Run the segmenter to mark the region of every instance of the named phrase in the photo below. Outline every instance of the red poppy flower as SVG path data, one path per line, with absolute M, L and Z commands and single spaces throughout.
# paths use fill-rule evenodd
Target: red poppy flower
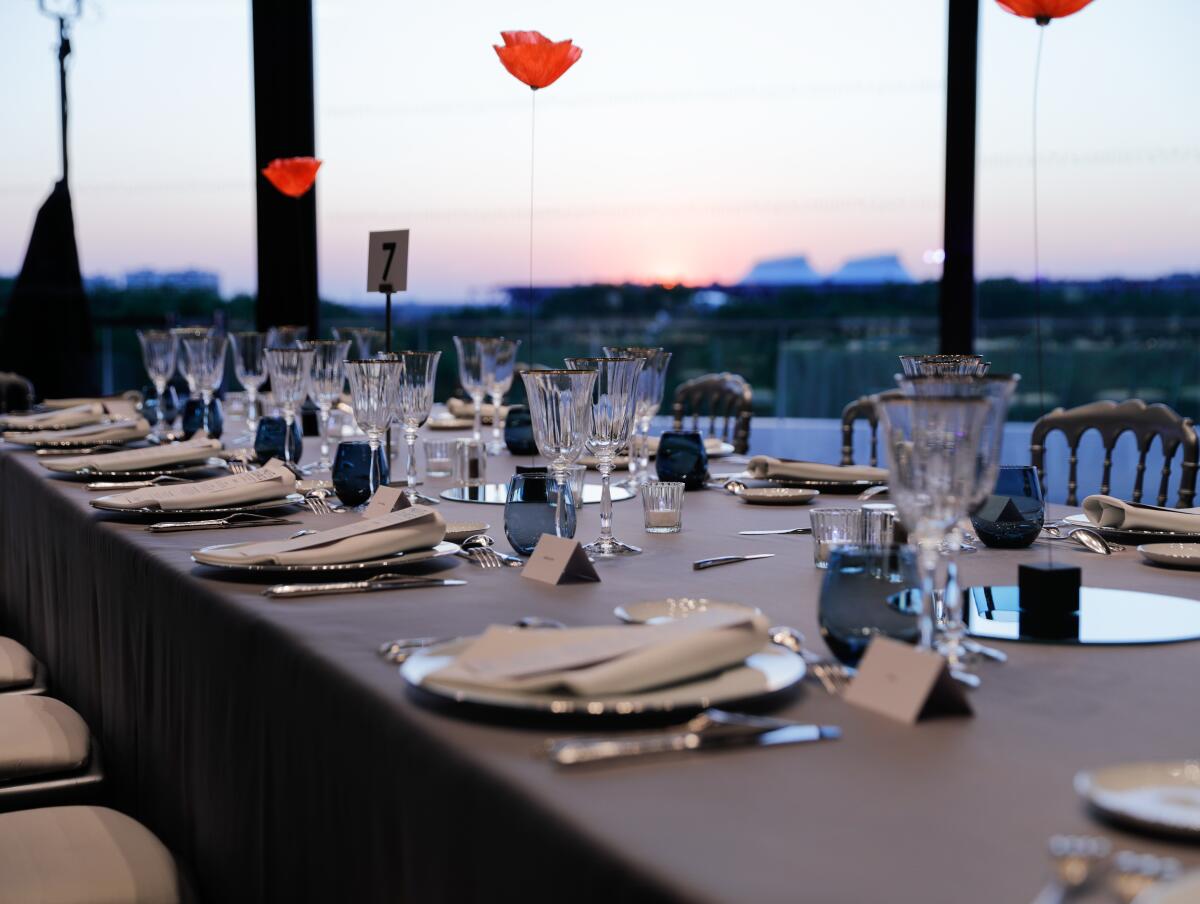
M 1040 25 L 1047 25 L 1053 18 L 1061 18 L 1074 14 L 1089 4 L 1093 0 L 997 0 L 1000 6 L 1012 14 L 1027 18 L 1033 18 Z
M 261 172 L 275 188 L 283 194 L 293 198 L 299 198 L 310 190 L 315 181 L 316 174 L 323 161 L 310 157 L 275 158 Z
M 537 31 L 502 31 L 504 47 L 493 45 L 504 67 L 516 78 L 536 90 L 551 85 L 581 57 L 582 50 L 570 41 L 552 42 Z

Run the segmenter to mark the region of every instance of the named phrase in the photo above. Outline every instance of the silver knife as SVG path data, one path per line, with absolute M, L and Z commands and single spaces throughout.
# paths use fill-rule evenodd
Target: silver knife
M 690 750 L 702 750 L 743 746 L 770 746 L 778 744 L 797 743 L 839 738 L 841 733 L 839 727 L 789 723 L 766 725 L 718 723 L 695 729 L 690 724 L 686 730 L 641 736 L 583 738 L 552 742 L 548 747 L 548 756 L 558 765 L 569 766 L 615 759 Z
M 107 491 L 146 488 L 159 486 L 167 484 L 187 483 L 192 482 L 186 478 L 167 475 L 161 475 L 152 479 L 128 481 L 101 481 L 89 482 L 86 486 L 89 491 Z
M 791 534 L 798 535 L 812 534 L 812 527 L 798 527 L 796 528 L 765 530 L 748 530 L 738 531 L 739 535 L 753 536 L 764 535 L 787 535 Z
M 229 516 L 221 519 L 206 519 L 187 521 L 167 521 L 159 522 L 146 526 L 145 530 L 151 532 L 168 532 L 213 529 L 230 529 L 248 527 L 271 526 L 295 524 L 300 523 L 296 520 L 276 517 L 247 518 L 241 517 Z
M 439 578 L 403 577 L 388 575 L 359 581 L 345 582 L 273 585 L 263 591 L 263 595 L 272 598 L 289 598 L 344 593 L 353 593 L 408 589 L 427 587 L 461 586 L 467 584 L 465 580 Z
M 762 553 L 760 554 L 722 556 L 704 559 L 693 562 L 693 570 L 702 570 L 708 568 L 732 563 L 772 557 L 776 554 Z

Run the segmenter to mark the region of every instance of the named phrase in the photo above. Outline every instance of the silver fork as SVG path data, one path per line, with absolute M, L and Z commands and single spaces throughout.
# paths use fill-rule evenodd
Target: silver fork
M 249 464 L 244 460 L 236 458 L 229 458 L 227 461 L 230 472 L 234 474 L 240 474 L 249 472 L 251 470 Z
M 483 547 L 475 547 L 461 552 L 468 560 L 485 569 L 494 569 L 502 567 L 502 563 L 499 557 L 490 549 Z
M 800 656 L 815 678 L 830 695 L 838 695 L 845 689 L 853 676 L 850 670 L 842 664 L 826 658 L 804 647 L 804 635 L 796 629 L 782 626 L 769 628 L 769 635 L 772 642 L 788 649 Z

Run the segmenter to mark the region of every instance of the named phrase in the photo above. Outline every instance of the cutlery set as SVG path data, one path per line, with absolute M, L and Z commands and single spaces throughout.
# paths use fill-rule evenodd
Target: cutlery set
M 1062 904 L 1104 883 L 1114 899 L 1122 904 L 1131 904 L 1145 891 L 1159 882 L 1170 882 L 1182 875 L 1182 866 L 1177 859 L 1121 850 L 1110 857 L 1111 845 L 1107 839 L 1095 836 L 1054 835 L 1049 841 L 1048 847 L 1055 874 L 1033 900 L 1032 904 Z

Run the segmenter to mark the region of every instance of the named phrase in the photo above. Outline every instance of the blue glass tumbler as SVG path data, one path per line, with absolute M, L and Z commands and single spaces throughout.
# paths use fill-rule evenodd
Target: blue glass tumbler
M 543 534 L 555 535 L 556 512 L 559 492 L 564 493 L 563 504 L 565 515 L 564 536 L 573 538 L 576 530 L 576 508 L 569 482 L 560 487 L 552 474 L 536 473 L 517 473 L 509 481 L 504 512 L 504 530 L 509 543 L 514 551 L 521 555 L 530 555 Z
M 371 497 L 378 486 L 386 485 L 390 479 L 390 469 L 383 445 L 375 450 L 375 467 L 372 475 L 370 444 L 365 441 L 344 441 L 339 444 L 334 459 L 332 471 L 333 489 L 339 500 L 348 507 L 355 507 L 365 504 Z
M 286 424 L 282 416 L 268 416 L 260 419 L 254 445 L 256 459 L 262 464 L 272 458 L 285 459 L 285 440 Z M 291 441 L 287 445 L 291 455 L 289 460 L 294 463 L 300 460 L 303 450 L 301 427 L 299 417 L 293 422 Z
M 656 455 L 656 469 L 659 481 L 668 482 L 683 482 L 687 490 L 703 489 L 708 477 L 708 458 L 703 438 L 698 431 L 667 431 L 660 437 Z
M 1002 466 L 999 470 L 995 489 L 982 506 L 972 515 L 971 520 L 975 533 L 986 546 L 996 548 L 1028 548 L 1039 536 L 1045 520 L 1045 501 L 1036 469 L 1032 466 Z
M 220 400 L 214 397 L 210 402 L 206 413 L 203 399 L 196 397 L 189 397 L 183 408 L 182 428 L 184 439 L 189 438 L 206 425 L 208 435 L 213 438 L 220 438 L 223 428 L 223 414 Z

